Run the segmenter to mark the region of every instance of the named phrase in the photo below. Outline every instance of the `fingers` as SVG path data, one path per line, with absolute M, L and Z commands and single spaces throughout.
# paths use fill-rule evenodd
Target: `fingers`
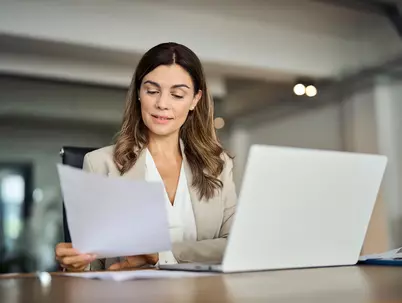
M 80 271 L 85 269 L 88 265 L 96 259 L 96 255 L 88 255 L 82 254 L 80 255 L 58 258 L 58 260 L 62 267 L 63 267 L 69 270 L 76 270 Z
M 127 268 L 127 265 L 123 264 L 127 262 L 126 261 L 122 261 L 124 262 L 119 262 L 111 265 L 108 269 L 109 270 L 120 270 L 124 268 Z
M 81 254 L 75 249 L 73 248 L 63 248 L 65 247 L 57 248 L 57 246 L 55 251 L 56 257 L 57 257 L 61 258 L 59 257 L 73 256 Z
M 144 257 L 146 260 L 148 264 L 155 265 L 157 262 L 158 264 L 159 258 L 159 254 L 147 254 L 149 255 L 144 255 Z
M 112 264 L 108 269 L 111 270 L 121 270 L 125 269 L 136 268 L 135 264 L 131 264 L 126 260 L 124 260 L 124 261 Z
M 111 270 L 118 270 L 129 269 L 138 268 L 148 263 L 145 257 L 143 256 L 127 256 L 124 261 L 116 263 L 112 265 L 107 269 Z
M 58 248 L 72 248 L 72 243 L 60 242 L 62 243 L 58 243 L 56 246 L 56 250 Z
M 66 257 L 62 258 L 62 260 L 64 265 L 72 265 L 72 266 L 76 265 L 80 266 L 81 265 L 86 265 L 95 260 L 97 256 L 93 255 L 77 255 L 75 256 Z
M 65 269 L 69 272 L 82 272 L 86 270 L 84 269 L 86 269 L 88 265 L 81 265 L 77 264 L 71 265 L 70 266 L 64 265 L 62 263 L 61 267 Z
M 58 243 L 55 248 L 55 250 L 56 254 L 62 250 L 68 249 L 72 249 L 72 244 L 70 243 Z
M 55 253 L 56 255 L 56 259 L 60 264 L 61 266 L 69 270 L 77 271 L 86 269 L 87 265 L 96 259 L 96 255 L 86 254 L 80 254 L 76 249 L 72 248 L 71 243 L 60 243 L 56 245 Z

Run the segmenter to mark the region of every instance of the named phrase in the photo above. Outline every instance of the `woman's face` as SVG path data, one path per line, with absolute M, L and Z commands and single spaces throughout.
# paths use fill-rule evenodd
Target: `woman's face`
M 141 112 L 143 121 L 151 133 L 160 136 L 167 136 L 178 133 L 187 118 L 189 111 L 194 109 L 201 97 L 201 91 L 194 95 L 194 86 L 191 78 L 187 71 L 183 69 L 180 65 L 172 64 L 174 65 L 163 65 L 159 66 L 145 76 L 142 81 L 139 93 L 141 105 Z

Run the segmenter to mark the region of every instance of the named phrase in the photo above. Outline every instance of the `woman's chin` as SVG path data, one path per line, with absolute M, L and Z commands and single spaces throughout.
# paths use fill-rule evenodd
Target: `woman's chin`
M 149 128 L 150 132 L 155 135 L 157 136 L 161 136 L 166 137 L 164 136 L 169 136 L 176 133 L 177 131 L 178 130 L 173 130 L 169 127 L 159 125 L 155 127 L 155 126 Z

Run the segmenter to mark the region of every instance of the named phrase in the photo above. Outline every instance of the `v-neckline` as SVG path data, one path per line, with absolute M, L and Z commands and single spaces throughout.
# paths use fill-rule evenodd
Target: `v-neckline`
M 147 156 L 151 165 L 152 165 L 155 171 L 160 182 L 162 183 L 166 197 L 167 201 L 171 208 L 175 208 L 177 201 L 178 194 L 181 190 L 183 185 L 181 183 L 185 181 L 186 180 L 182 180 L 184 176 L 183 177 L 184 171 L 184 160 L 183 158 L 180 167 L 179 176 L 178 181 L 176 185 L 176 189 L 173 201 L 173 204 L 170 199 L 169 195 L 162 177 L 150 152 L 147 148 L 146 150 Z
M 173 204 L 170 200 L 165 184 L 164 186 L 166 195 L 170 206 L 174 209 L 177 204 L 177 198 L 180 193 L 180 192 L 182 189 L 182 173 L 184 172 L 183 167 L 183 159 L 180 168 L 178 181 L 176 187 L 175 196 L 174 194 Z M 163 184 L 164 184 L 163 180 L 158 170 L 157 169 L 160 178 Z M 156 163 L 155 165 L 155 166 L 157 170 Z

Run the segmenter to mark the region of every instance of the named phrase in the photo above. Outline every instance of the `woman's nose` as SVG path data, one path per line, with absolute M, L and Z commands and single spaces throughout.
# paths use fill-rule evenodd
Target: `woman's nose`
M 163 109 L 169 109 L 170 107 L 170 101 L 169 96 L 168 94 L 164 94 L 162 93 L 158 99 L 156 104 L 158 108 Z

